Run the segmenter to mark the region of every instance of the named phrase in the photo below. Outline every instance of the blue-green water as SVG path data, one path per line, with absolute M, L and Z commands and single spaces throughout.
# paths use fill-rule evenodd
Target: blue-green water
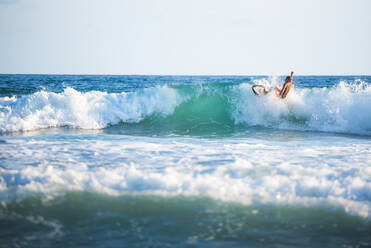
M 286 100 L 280 100 L 272 94 L 265 97 L 256 97 L 251 90 L 251 85 L 281 86 L 285 77 L 185 76 L 7 75 L 0 76 L 0 246 L 5 247 L 226 247 L 369 247 L 371 243 L 371 76 L 295 76 L 293 87 Z

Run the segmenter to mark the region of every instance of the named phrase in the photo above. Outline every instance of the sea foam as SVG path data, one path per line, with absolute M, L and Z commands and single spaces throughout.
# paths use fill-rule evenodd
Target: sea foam
M 0 200 L 4 202 L 37 194 L 47 197 L 54 197 L 69 191 L 93 191 L 111 195 L 134 194 L 169 196 L 181 195 L 186 196 L 209 197 L 218 200 L 236 202 L 247 205 L 263 204 L 305 206 L 330 206 L 337 209 L 341 209 L 350 214 L 371 218 L 371 171 L 366 162 L 371 160 L 370 146 L 366 143 L 351 144 L 334 142 L 329 147 L 325 142 L 313 147 L 313 142 L 285 143 L 285 150 L 281 144 L 269 141 L 243 140 L 239 142 L 214 140 L 169 138 L 165 140 L 145 137 L 130 138 L 125 136 L 120 138 L 101 139 L 85 141 L 80 139 L 67 141 L 52 140 L 48 141 L 13 139 L 0 147 L 0 153 L 12 160 L 5 160 L 0 171 Z
M 139 122 L 144 118 L 154 113 L 165 115 L 171 114 L 178 103 L 179 99 L 176 91 L 167 87 L 156 87 L 154 88 L 144 89 L 139 92 L 131 93 L 122 92 L 118 94 L 94 91 L 83 93 L 67 87 L 62 93 L 56 93 L 43 91 L 17 98 L 11 97 L 0 98 L 0 132 L 33 130 L 42 128 L 68 126 L 76 128 L 91 129 L 100 129 L 119 122 Z
M 348 83 L 343 81 L 331 88 L 297 88 L 294 86 L 287 98 L 283 100 L 279 99 L 275 96 L 274 92 L 270 92 L 267 97 L 250 97 L 251 93 L 251 84 L 240 85 L 241 95 L 236 102 L 236 111 L 232 113 L 234 118 L 237 123 L 247 123 L 250 125 L 259 125 L 269 127 L 284 129 L 307 130 L 331 132 L 337 132 L 361 134 L 371 134 L 371 86 L 364 82 L 357 80 L 356 82 Z M 268 88 L 273 85 L 265 80 L 257 80 L 257 83 L 265 84 Z

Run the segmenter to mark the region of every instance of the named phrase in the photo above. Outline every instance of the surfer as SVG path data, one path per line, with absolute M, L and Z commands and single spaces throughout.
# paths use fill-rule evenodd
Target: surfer
M 285 82 L 281 90 L 276 86 L 273 88 L 276 90 L 276 94 L 278 97 L 283 99 L 286 98 L 286 97 L 290 90 L 292 82 L 294 72 L 291 72 L 291 76 L 287 76 L 285 80 Z

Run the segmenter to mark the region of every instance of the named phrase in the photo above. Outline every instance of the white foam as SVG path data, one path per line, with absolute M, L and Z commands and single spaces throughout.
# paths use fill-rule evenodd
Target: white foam
M 310 130 L 334 132 L 338 132 L 362 134 L 371 134 L 371 86 L 364 82 L 357 80 L 349 83 L 344 81 L 331 88 L 325 88 L 301 89 L 293 86 L 287 98 L 283 100 L 278 99 L 272 91 L 267 97 L 252 97 L 251 88 L 249 84 L 243 84 L 238 87 L 238 91 L 242 93 L 235 103 L 236 109 L 232 114 L 237 123 L 247 123 L 251 125 L 258 125 L 288 129 Z M 265 79 L 264 80 L 255 82 L 271 87 L 275 79 L 270 82 Z
M 161 87 L 150 88 L 131 93 L 110 93 L 94 91 L 83 93 L 77 91 L 71 88 L 67 88 L 61 93 L 57 93 L 41 91 L 36 93 L 18 98 L 13 97 L 11 98 L 6 97 L 0 98 L 0 132 L 32 130 L 43 128 L 65 126 L 88 129 L 98 129 L 106 127 L 109 124 L 115 124 L 121 121 L 126 122 L 137 122 L 150 115 L 155 113 L 165 115 L 171 114 L 176 106 L 181 100 L 176 91 L 165 86 Z
M 0 153 L 9 159 L 2 160 L 4 168 L 0 168 L 0 199 L 4 201 L 27 196 L 31 194 L 43 194 L 49 198 L 70 190 L 95 191 L 113 195 L 126 194 L 153 194 L 167 196 L 179 195 L 192 196 L 206 196 L 225 201 L 231 201 L 247 204 L 301 205 L 308 206 L 328 205 L 342 209 L 350 214 L 371 218 L 371 170 L 368 163 L 371 159 L 371 148 L 368 142 L 351 143 L 325 143 L 315 146 L 310 142 L 284 144 L 285 150 L 281 145 L 268 141 L 241 140 L 237 143 L 226 140 L 222 143 L 217 140 L 187 139 L 172 138 L 160 139 L 124 137 L 118 138 L 111 137 L 107 140 L 78 140 L 41 142 L 37 140 L 10 139 L 0 147 Z

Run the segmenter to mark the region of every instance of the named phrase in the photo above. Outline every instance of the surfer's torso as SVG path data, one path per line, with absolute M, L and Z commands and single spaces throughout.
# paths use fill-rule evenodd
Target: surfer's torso
M 279 94 L 279 97 L 283 98 L 282 99 L 286 98 L 286 97 L 289 92 L 291 87 L 292 81 L 288 81 L 290 82 L 286 82 L 283 86 L 282 89 Z

